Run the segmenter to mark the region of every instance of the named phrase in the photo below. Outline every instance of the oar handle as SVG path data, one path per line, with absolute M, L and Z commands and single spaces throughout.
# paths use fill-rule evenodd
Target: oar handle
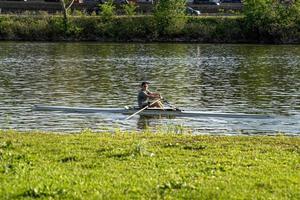
M 162 99 L 158 99 L 156 100 L 143 108 L 140 110 L 131 115 L 124 120 L 127 120 L 131 118 L 137 114 L 141 112 L 149 107 L 157 102 L 161 100 Z

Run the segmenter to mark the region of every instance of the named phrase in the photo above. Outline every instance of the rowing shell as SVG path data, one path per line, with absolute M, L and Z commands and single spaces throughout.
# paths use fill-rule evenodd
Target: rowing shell
M 153 108 L 149 108 L 142 111 L 144 112 L 139 113 L 139 115 L 146 115 L 150 116 L 157 115 L 167 116 L 190 117 L 209 117 L 232 118 L 246 118 L 263 119 L 270 118 L 270 116 L 253 114 L 233 113 L 208 112 L 208 111 L 202 112 L 204 111 L 191 111 L 181 110 L 170 108 L 163 109 Z M 139 110 L 140 109 L 135 107 L 129 108 L 93 108 L 75 107 L 55 106 L 51 106 L 35 105 L 33 108 L 34 111 L 59 111 L 71 113 L 118 113 L 127 115 L 131 115 Z

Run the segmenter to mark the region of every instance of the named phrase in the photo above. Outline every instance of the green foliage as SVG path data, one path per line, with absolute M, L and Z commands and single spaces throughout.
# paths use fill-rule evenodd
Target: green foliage
M 68 16 L 70 13 L 71 12 L 70 9 L 74 2 L 73 0 L 60 0 L 60 1 L 62 8 L 63 20 L 64 26 L 64 30 L 67 31 L 68 27 Z
M 130 2 L 127 4 L 123 5 L 124 10 L 126 15 L 128 16 L 132 16 L 136 15 L 136 12 L 137 6 L 134 2 Z
M 71 38 L 81 38 L 83 30 L 83 28 L 75 25 L 73 24 L 69 24 L 68 28 L 66 32 L 67 33 L 65 34 Z
M 82 17 L 87 16 L 85 15 L 87 14 L 82 11 L 78 10 L 74 10 L 72 13 L 73 16 L 80 16 Z
M 260 26 L 266 25 L 272 21 L 276 15 L 273 4 L 273 0 L 247 0 L 243 3 L 245 4 L 244 8 L 244 12 L 246 21 L 246 23 L 249 23 L 249 25 L 253 25 Z
M 189 17 L 187 23 L 183 32 L 183 35 L 191 41 L 204 42 L 224 42 L 228 41 L 237 42 L 247 42 L 247 38 L 244 38 L 243 21 L 242 17 Z
M 261 14 L 255 14 L 252 11 L 244 17 L 240 16 L 224 17 L 220 16 L 200 17 L 193 17 L 191 16 L 185 17 L 183 29 L 176 29 L 175 22 L 167 20 L 170 18 L 161 18 L 162 23 L 171 23 L 170 26 L 164 27 L 159 26 L 158 16 L 123 16 L 107 17 L 89 16 L 74 17 L 70 16 L 67 25 L 67 29 L 65 29 L 65 22 L 63 18 L 59 16 L 28 16 L 24 17 L 10 16 L 0 16 L 0 40 L 7 40 L 47 41 L 83 41 L 87 40 L 110 41 L 182 41 L 236 43 L 237 42 L 250 42 L 291 43 L 300 43 L 300 27 L 299 4 L 291 4 L 287 10 L 281 5 L 275 9 L 280 17 L 268 17 L 265 11 L 255 12 Z M 276 13 L 273 9 L 270 13 Z
M 35 17 L 28 17 L 24 18 L 21 18 L 17 20 L 13 18 L 7 18 L 2 21 L 1 19 L 0 24 L 0 37 L 3 37 L 4 39 L 13 40 L 35 40 L 35 38 L 38 38 L 42 40 L 46 38 L 45 35 L 47 32 L 48 25 L 48 21 L 43 18 L 37 20 Z
M 0 38 L 3 39 L 11 40 L 15 38 L 15 35 L 13 27 L 14 25 L 14 20 L 11 18 L 3 18 L 5 17 L 1 18 L 0 23 Z
M 49 13 L 46 11 L 41 11 L 43 10 L 39 11 L 36 12 L 38 12 L 37 15 L 42 16 L 49 16 Z
M 300 35 L 299 34 L 300 9 L 300 5 L 299 1 L 295 1 L 295 3 L 289 4 L 282 3 L 276 0 L 245 0 L 244 4 L 245 24 L 249 34 L 262 39 L 262 40 L 279 43 L 292 41 L 298 39 Z
M 115 18 L 113 21 L 113 25 L 114 24 L 111 28 L 111 33 L 114 33 L 114 38 L 118 40 L 122 40 L 129 41 L 137 39 L 137 40 L 150 41 L 153 39 L 155 30 L 155 23 L 153 17 L 136 17 L 132 16 L 134 17 L 119 18 Z
M 69 35 L 74 37 L 74 39 L 79 39 L 80 37 L 82 41 L 83 40 L 86 38 L 91 40 L 95 40 L 97 33 L 97 25 L 102 23 L 99 19 L 99 18 L 92 17 L 90 18 L 85 17 L 83 18 L 71 18 L 70 20 L 70 24 L 72 24 L 73 30 L 77 33 L 74 35 Z
M 158 34 L 165 35 L 173 35 L 180 34 L 181 32 L 184 28 L 187 20 L 185 12 L 186 6 L 186 1 L 184 0 L 159 0 L 155 7 L 154 15 L 156 22 Z
M 114 4 L 113 5 L 113 0 L 110 0 L 108 1 L 103 4 L 98 5 L 100 6 L 101 14 L 100 12 L 100 16 L 101 16 L 103 21 L 106 22 L 111 22 L 111 21 L 115 16 L 115 12 L 116 8 Z
M 63 18 L 59 17 L 53 17 L 48 19 L 48 28 L 47 33 L 48 31 L 49 40 L 59 40 L 64 37 L 65 33 L 64 21 Z

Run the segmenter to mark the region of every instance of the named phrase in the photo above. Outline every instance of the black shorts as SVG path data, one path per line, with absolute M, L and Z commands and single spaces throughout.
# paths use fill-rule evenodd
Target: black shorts
M 150 102 L 149 102 L 142 104 L 141 108 L 143 108 L 150 105 Z

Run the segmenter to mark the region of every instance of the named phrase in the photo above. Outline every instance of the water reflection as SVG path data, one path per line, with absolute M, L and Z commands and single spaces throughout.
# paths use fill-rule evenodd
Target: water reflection
M 150 129 L 154 127 L 154 128 L 163 126 L 164 125 L 169 124 L 168 121 L 173 120 L 173 121 L 177 118 L 174 116 L 166 116 L 162 115 L 150 116 L 141 115 L 137 117 L 137 129 L 141 130 L 146 129 Z M 161 123 L 156 123 L 159 122 Z M 171 123 L 170 126 L 172 125 Z
M 100 131 L 102 127 L 119 126 L 123 129 L 141 129 L 147 126 L 152 126 L 179 123 L 192 128 L 197 132 L 216 132 L 235 133 L 250 130 L 261 130 L 275 133 L 279 131 L 294 133 L 299 133 L 300 106 L 300 46 L 227 45 L 171 44 L 143 44 L 59 43 L 29 43 L 1 42 L 0 47 L 0 128 L 63 130 L 77 131 L 88 126 Z M 153 119 L 135 118 L 126 123 L 115 120 L 115 116 L 104 117 L 94 116 L 92 120 L 90 116 L 82 115 L 63 115 L 47 113 L 33 113 L 30 108 L 33 104 L 41 104 L 98 107 L 119 107 L 135 104 L 137 91 L 142 80 L 147 80 L 151 82 L 151 88 L 160 92 L 170 101 L 174 103 L 179 107 L 197 110 L 211 110 L 215 111 L 253 113 L 284 115 L 289 118 L 281 118 L 275 121 L 264 122 L 246 121 L 248 122 L 208 119 Z M 38 120 L 37 114 L 43 121 Z
M 148 129 L 150 126 L 150 121 L 151 117 L 143 116 L 139 116 L 138 120 L 137 121 L 137 129 L 141 129 L 140 130 L 144 129 Z

